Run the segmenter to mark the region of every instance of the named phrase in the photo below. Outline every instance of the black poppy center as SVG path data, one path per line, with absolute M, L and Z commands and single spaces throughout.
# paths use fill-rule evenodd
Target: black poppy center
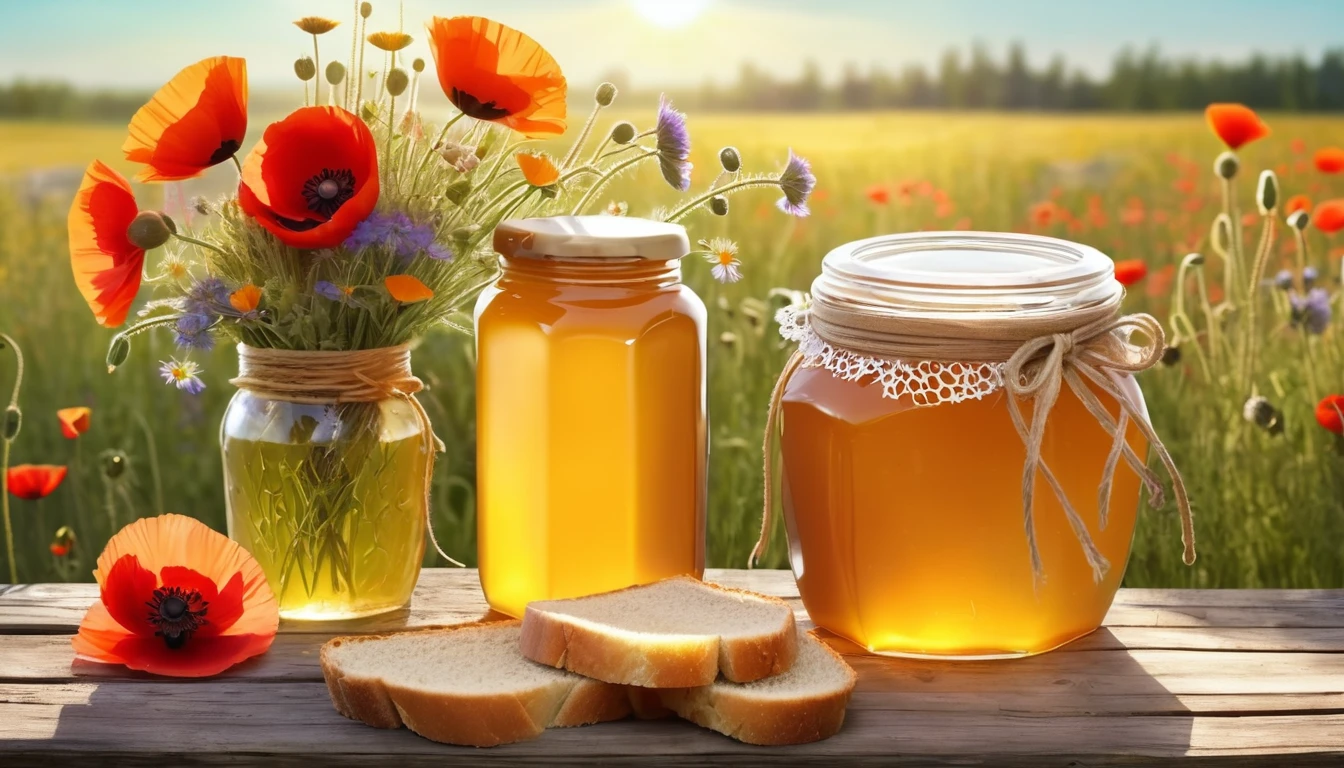
M 346 202 L 354 196 L 355 188 L 355 176 L 350 169 L 324 169 L 319 173 L 314 175 L 305 182 L 302 193 L 309 210 L 325 218 L 329 218 Z
M 212 165 L 220 163 L 232 157 L 238 152 L 241 147 L 240 141 L 233 139 L 227 139 L 222 141 L 220 145 L 213 153 L 210 158 L 209 163 Z
M 494 101 L 483 102 L 473 95 L 454 87 L 451 91 L 450 97 L 453 104 L 465 114 L 476 119 L 488 121 L 496 120 L 513 114 L 510 110 L 498 107 Z
M 149 609 L 147 620 L 158 629 L 155 634 L 163 638 L 167 648 L 176 649 L 183 647 L 192 634 L 208 623 L 205 617 L 208 609 L 208 602 L 204 601 L 199 592 L 178 587 L 162 587 L 154 591 L 152 600 L 145 602 Z

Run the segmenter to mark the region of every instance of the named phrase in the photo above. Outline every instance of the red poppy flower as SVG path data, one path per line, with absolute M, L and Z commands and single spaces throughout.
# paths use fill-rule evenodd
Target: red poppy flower
M 64 436 L 69 439 L 74 439 L 88 430 L 90 426 L 91 409 L 84 407 L 72 407 L 58 410 L 57 415 Z
M 888 204 L 890 200 L 890 190 L 886 185 L 878 184 L 873 184 L 868 187 L 865 192 L 866 197 L 875 205 L 884 206 Z
M 379 197 L 378 160 L 373 136 L 365 123 L 353 114 L 337 107 L 304 107 L 268 127 L 244 162 L 238 197 L 241 208 L 284 243 L 297 248 L 312 249 L 333 247 L 342 243 L 373 210 Z
M 219 56 L 201 61 L 182 70 L 157 92 L 131 119 L 128 136 L 122 148 L 127 160 L 147 165 L 137 176 L 138 181 L 169 181 L 197 177 L 207 169 L 232 157 L 240 150 L 246 131 L 248 91 L 245 59 Z
M 1344 199 L 1332 199 L 1318 204 L 1312 216 L 1311 221 L 1319 230 L 1327 234 L 1333 234 L 1344 228 Z
M 67 525 L 57 529 L 49 546 L 49 550 L 55 557 L 65 557 L 71 554 L 76 544 L 76 536 L 73 529 Z
M 50 465 L 25 465 L 10 467 L 7 472 L 8 490 L 17 497 L 26 500 L 39 500 L 49 495 L 60 485 L 67 475 L 67 467 Z
M 1344 419 L 1341 415 L 1344 410 L 1344 395 L 1333 394 L 1325 397 L 1318 404 L 1315 411 L 1316 420 L 1323 428 L 1336 434 L 1344 434 Z
M 1143 279 L 1147 274 L 1147 264 L 1141 260 L 1136 259 L 1115 262 L 1115 279 L 1126 286 L 1131 286 Z
M 1295 138 L 1290 141 L 1290 150 L 1295 154 L 1301 154 L 1305 152 L 1307 147 L 1305 140 L 1301 138 Z
M 1284 212 L 1285 216 L 1289 216 L 1299 211 L 1310 211 L 1312 207 L 1312 202 L 1309 196 L 1302 194 L 1291 196 L 1284 205 Z
M 1336 174 L 1344 172 L 1344 149 L 1336 147 L 1327 147 L 1317 151 L 1313 158 L 1315 166 L 1319 171 L 1329 174 Z
M 241 546 L 192 518 L 170 514 L 135 521 L 114 535 L 99 558 L 94 575 L 100 586 L 100 599 L 88 610 L 72 643 L 80 658 L 105 663 L 121 664 L 135 670 L 180 677 L 201 677 L 217 674 L 239 662 L 267 651 L 278 628 L 278 605 L 257 561 Z
M 427 26 L 440 85 L 452 103 L 465 114 L 476 119 L 500 123 L 526 136 L 534 138 L 559 136 L 565 132 L 567 83 L 556 60 L 533 39 L 519 31 L 482 17 L 461 16 L 452 18 L 434 17 Z
M 139 211 L 128 181 L 99 160 L 95 161 L 87 169 L 68 216 L 68 231 L 71 262 L 77 287 L 94 313 L 98 323 L 106 327 L 116 327 L 123 324 L 140 286 L 145 250 L 130 242 L 126 231 Z
M 1211 129 L 1229 148 L 1235 150 L 1251 142 L 1269 135 L 1270 130 L 1254 111 L 1242 104 L 1230 103 L 1213 103 L 1206 108 L 1206 118 Z
M 1050 226 L 1062 217 L 1060 207 L 1052 201 L 1044 201 L 1032 205 L 1029 214 L 1031 220 L 1036 227 L 1041 228 L 1045 228 Z

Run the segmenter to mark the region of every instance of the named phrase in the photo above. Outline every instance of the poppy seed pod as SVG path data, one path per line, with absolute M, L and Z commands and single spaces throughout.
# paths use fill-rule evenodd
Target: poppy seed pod
M 159 247 L 166 243 L 176 232 L 175 224 L 169 217 L 159 211 L 141 211 L 135 217 L 126 230 L 127 239 L 138 248 L 146 250 L 151 250 Z
M 636 128 L 631 122 L 623 121 L 612 127 L 611 136 L 612 141 L 618 144 L 625 145 L 629 144 L 635 139 L 636 133 Z
M 21 428 L 22 420 L 22 414 L 17 405 L 11 405 L 6 408 L 4 417 L 3 428 L 3 439 L 6 441 L 12 441 L 18 434 Z
M 1310 215 L 1305 211 L 1297 211 L 1287 217 L 1287 224 L 1295 229 L 1299 231 L 1304 231 L 1308 226 L 1310 222 Z
M 604 82 L 598 86 L 595 95 L 595 100 L 598 105 L 602 107 L 610 106 L 614 101 L 618 93 L 618 90 L 615 85 L 609 82 Z
M 102 470 L 105 477 L 110 480 L 114 480 L 120 478 L 125 472 L 127 463 L 125 455 L 120 451 L 113 450 L 105 453 L 102 458 Z
M 1173 345 L 1165 348 L 1161 358 L 1161 362 L 1164 366 L 1171 367 L 1179 364 L 1181 357 L 1180 346 Z
M 1239 161 L 1236 155 L 1230 151 L 1224 151 L 1215 159 L 1214 168 L 1216 175 L 1226 180 L 1231 180 L 1236 176 L 1239 170 Z
M 371 14 L 372 10 L 372 6 L 370 2 L 361 2 L 359 13 L 362 18 L 367 19 Z
M 424 71 L 426 64 L 424 59 L 417 57 L 412 61 L 412 68 L 414 72 L 419 73 Z
M 722 195 L 715 195 L 709 202 L 709 207 L 712 213 L 718 216 L 726 216 L 729 210 L 729 202 L 726 196 Z
M 316 66 L 312 58 L 305 56 L 296 60 L 294 64 L 294 70 L 297 77 L 301 80 L 305 82 L 312 80 L 316 75 Z
M 1256 200 L 1260 215 L 1268 215 L 1276 210 L 1278 202 L 1278 185 L 1276 176 L 1272 170 L 1264 170 L 1260 175 L 1257 187 Z
M 1243 407 L 1243 416 L 1245 420 L 1263 429 L 1272 435 L 1278 435 L 1283 431 L 1282 414 L 1273 404 L 1263 397 L 1253 396 L 1247 400 Z
M 470 178 L 461 178 L 446 187 L 444 191 L 444 198 L 455 205 L 460 205 L 472 191 L 472 184 Z
M 1205 258 L 1202 253 L 1192 252 L 1183 259 L 1184 263 L 1190 266 L 1202 266 L 1205 262 Z
M 118 334 L 112 340 L 106 357 L 106 361 L 109 374 L 115 371 L 116 368 L 125 362 L 129 354 L 130 348 L 130 343 L 128 338 L 124 335 Z
M 724 170 L 730 173 L 735 173 L 739 171 L 741 167 L 741 159 L 739 151 L 734 147 L 729 146 L 722 149 L 719 154 L 720 162 Z
M 403 68 L 394 68 L 387 74 L 385 85 L 387 91 L 393 96 L 399 96 L 404 93 L 409 84 L 409 77 Z
M 325 68 L 325 78 L 330 85 L 338 85 L 344 80 L 346 73 L 346 69 L 345 65 L 338 61 L 331 61 Z

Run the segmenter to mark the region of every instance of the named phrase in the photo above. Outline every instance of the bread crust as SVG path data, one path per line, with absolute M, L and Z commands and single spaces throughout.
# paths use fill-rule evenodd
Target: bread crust
M 523 619 L 521 646 L 524 655 L 533 661 L 611 683 L 654 688 L 685 688 L 711 685 L 720 673 L 731 682 L 749 682 L 782 673 L 791 667 L 797 654 L 795 621 L 791 607 L 781 599 L 701 581 L 688 576 L 673 578 L 690 581 L 726 594 L 743 595 L 759 601 L 778 604 L 782 609 L 780 627 L 764 635 L 726 639 L 717 635 L 681 636 L 658 642 L 609 631 L 605 628 L 528 605 Z

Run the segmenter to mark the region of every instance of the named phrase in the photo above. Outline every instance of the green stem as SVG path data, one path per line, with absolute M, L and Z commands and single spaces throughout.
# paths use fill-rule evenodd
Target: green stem
M 14 547 L 8 483 L 8 474 L 12 439 L 18 434 L 16 429 L 14 435 L 7 434 L 2 437 L 3 446 L 0 450 L 0 508 L 2 506 L 9 577 L 9 583 L 18 584 L 17 564 Z M 17 408 L 24 370 L 23 352 L 11 336 L 0 332 L 0 339 L 13 349 L 16 359 L 16 374 L 8 407 Z
M 767 177 L 765 178 L 743 179 L 707 192 L 693 199 L 671 213 L 664 220 L 668 222 L 676 222 L 716 196 L 733 192 L 744 188 L 769 186 L 778 187 L 780 182 L 776 179 Z
M 221 255 L 227 256 L 228 254 L 218 246 L 211 243 L 178 233 L 173 235 L 178 239 L 215 252 Z
M 162 482 L 155 440 L 151 429 L 143 413 L 136 411 L 136 416 L 139 426 L 146 441 L 152 480 L 154 485 L 156 508 L 156 514 L 160 515 L 164 513 Z
M 625 169 L 641 161 L 657 155 L 657 151 L 649 150 L 636 157 L 624 161 L 613 166 L 594 183 L 575 206 L 570 215 L 580 215 L 584 209 L 592 200 L 615 176 Z
M 1256 323 L 1256 313 L 1258 302 L 1258 288 L 1266 266 L 1274 235 L 1275 218 L 1272 214 L 1264 216 L 1264 227 L 1247 287 L 1247 320 L 1244 332 L 1244 350 L 1242 358 L 1243 367 L 1241 372 L 1242 394 L 1249 396 L 1253 377 L 1258 337 L 1258 329 Z
M 570 166 L 576 159 L 591 133 L 591 131 L 602 108 L 601 104 L 597 104 L 591 112 L 583 128 L 569 151 L 562 160 L 560 168 L 562 170 Z
M 436 141 L 429 146 L 412 180 L 411 187 L 412 197 L 416 193 L 419 181 L 421 176 L 428 166 L 435 154 L 436 148 L 443 143 L 450 128 L 466 115 L 460 112 L 444 124 Z
M 314 82 L 314 104 L 316 105 L 320 100 L 320 85 L 323 79 L 323 76 L 318 49 L 318 39 L 316 33 L 313 36 L 314 60 L 315 71 Z

